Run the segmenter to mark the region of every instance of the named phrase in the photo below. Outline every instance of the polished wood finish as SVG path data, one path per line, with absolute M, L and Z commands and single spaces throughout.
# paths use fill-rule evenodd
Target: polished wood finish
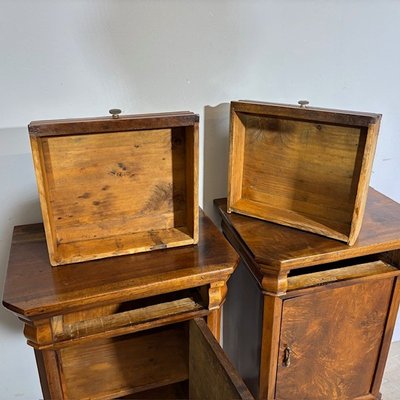
M 226 399 L 253 399 L 253 397 L 236 371 L 207 327 L 204 321 L 200 319 L 195 319 L 190 322 L 189 355 L 189 398 L 202 400 L 203 399 L 215 400 Z
M 300 398 L 312 398 L 309 393 L 315 393 L 314 398 L 327 399 L 352 399 L 369 393 L 373 379 L 390 303 L 393 286 L 393 278 L 373 281 L 295 297 L 283 302 L 281 333 L 276 384 L 276 399 L 292 399 L 294 392 Z M 285 366 L 283 362 L 285 350 L 289 347 L 291 351 L 290 366 Z
M 390 199 L 372 188 L 369 188 L 366 210 L 361 231 L 356 243 L 352 246 L 317 235 L 234 213 L 226 213 L 226 199 L 218 199 L 215 203 L 220 210 L 224 222 L 229 226 L 233 226 L 235 234 L 240 236 L 242 245 L 249 252 L 251 259 L 257 263 L 257 270 L 288 272 L 295 267 L 297 269 L 376 253 L 400 249 L 400 215 L 398 203 Z
M 44 230 L 42 224 L 15 227 L 13 237 L 3 299 L 4 306 L 14 312 L 24 323 L 24 333 L 30 346 L 34 348 L 45 400 L 108 399 L 145 393 L 145 398 L 157 398 L 165 390 L 168 396 L 183 389 L 187 397 L 191 379 L 197 382 L 197 391 L 212 390 L 202 386 L 208 372 L 197 368 L 194 375 L 190 373 L 189 358 L 196 360 L 198 349 L 202 349 L 221 367 L 215 366 L 221 380 L 221 392 L 212 392 L 217 396 L 233 392 L 239 398 L 251 398 L 244 385 L 227 361 L 213 336 L 220 338 L 220 308 L 226 297 L 227 281 L 237 265 L 238 257 L 211 221 L 200 210 L 199 243 L 195 245 L 138 254 L 115 257 L 52 268 L 48 260 Z M 193 355 L 189 345 L 189 335 L 193 329 L 197 329 L 195 335 Z M 187 321 L 205 317 L 206 321 L 197 321 L 194 328 Z
M 154 256 L 150 253 L 144 253 L 128 256 L 108 258 L 103 260 L 96 260 L 78 264 L 73 264 L 51 269 L 47 255 L 46 242 L 42 224 L 20 226 L 15 228 L 10 252 L 9 263 L 3 297 L 3 304 L 16 313 L 32 320 L 85 309 L 97 306 L 122 302 L 216 282 L 226 281 L 233 271 L 238 257 L 210 220 L 201 211 L 200 216 L 200 239 L 198 245 L 178 248 L 161 250 Z
M 231 102 L 231 124 L 228 205 L 228 212 L 232 211 L 316 233 L 353 244 L 356 240 L 361 226 L 381 116 L 377 114 L 353 113 L 311 108 L 303 108 L 266 103 Z
M 56 265 L 192 244 L 198 242 L 198 116 L 190 113 L 156 116 L 132 116 L 115 118 L 38 122 L 31 123 L 29 127 L 34 162 L 51 265 Z
M 230 296 L 243 301 L 249 314 L 254 309 L 258 319 L 253 325 L 262 331 L 251 336 L 240 331 L 234 338 L 236 347 L 248 348 L 247 342 L 255 340 L 254 348 L 260 355 L 258 367 L 259 379 L 256 389 L 252 384 L 255 374 L 250 374 L 241 366 L 248 364 L 248 357 L 232 350 L 232 335 L 224 335 L 224 344 L 228 354 L 257 398 L 271 400 L 295 400 L 300 399 L 329 400 L 380 400 L 379 390 L 400 300 L 400 205 L 370 188 L 364 223 L 357 241 L 353 247 L 321 236 L 233 213 L 226 212 L 226 200 L 217 200 L 216 204 L 222 217 L 223 232 L 238 252 L 244 265 L 248 272 L 249 279 L 243 279 L 242 285 L 233 285 L 229 290 L 227 306 L 224 310 L 224 318 L 238 321 L 247 312 L 244 306 L 238 309 L 230 306 Z M 245 293 L 256 288 L 249 283 L 250 277 L 258 286 L 258 291 L 264 298 L 262 315 L 258 311 L 260 305 L 247 302 Z

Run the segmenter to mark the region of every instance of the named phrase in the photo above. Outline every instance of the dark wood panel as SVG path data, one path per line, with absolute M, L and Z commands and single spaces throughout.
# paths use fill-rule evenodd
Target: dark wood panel
M 135 129 L 148 129 L 167 128 L 177 126 L 186 126 L 193 125 L 199 121 L 199 116 L 191 112 L 184 111 L 182 112 L 127 115 L 122 115 L 118 118 L 107 117 L 87 118 L 67 119 L 34 121 L 29 124 L 29 131 L 32 136 L 40 137 L 43 136 L 51 136 L 70 135 L 86 133 L 111 132 L 124 131 Z
M 263 303 L 264 297 L 259 288 L 257 282 L 250 272 L 241 262 L 228 282 L 228 292 L 226 301 L 223 308 L 223 348 L 251 392 L 257 399 L 259 390 L 259 372 L 261 359 L 261 350 Z
M 209 330 L 204 320 L 200 319 L 192 319 L 189 324 L 189 398 L 201 400 L 205 399 L 212 400 L 254 399 L 248 390 L 240 376 L 234 368 L 217 342 Z
M 226 280 L 235 268 L 238 256 L 211 221 L 204 214 L 200 212 L 200 237 L 198 245 L 171 249 L 159 250 L 156 255 L 148 253 L 117 257 L 52 268 L 49 262 L 42 224 L 15 227 L 4 291 L 3 303 L 6 307 L 22 315 L 33 317 L 37 316 L 54 315 L 106 303 L 114 303 L 202 285 L 213 281 Z
M 389 278 L 302 296 L 284 301 L 278 362 L 276 398 L 280 400 L 302 400 L 349 399 L 369 394 L 372 385 L 392 294 L 394 278 Z

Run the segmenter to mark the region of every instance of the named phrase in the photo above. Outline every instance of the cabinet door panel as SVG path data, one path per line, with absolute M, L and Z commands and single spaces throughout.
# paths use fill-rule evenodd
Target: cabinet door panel
M 203 400 L 231 400 L 235 399 L 254 400 L 242 379 L 232 365 L 207 326 L 203 319 L 192 319 L 189 324 L 189 398 Z
M 284 301 L 278 365 L 276 399 L 281 400 L 326 400 L 352 399 L 370 393 L 390 303 L 394 280 L 391 278 L 372 281 L 298 296 Z

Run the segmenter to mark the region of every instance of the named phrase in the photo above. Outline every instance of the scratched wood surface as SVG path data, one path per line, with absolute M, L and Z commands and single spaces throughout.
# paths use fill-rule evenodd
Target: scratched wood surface
M 325 113 L 334 114 L 330 111 L 307 108 L 298 116 L 293 107 L 286 109 L 283 105 L 264 104 L 256 103 L 252 109 L 252 103 L 232 102 L 231 109 L 231 132 L 228 210 L 309 231 L 353 244 L 357 238 L 363 214 L 366 197 L 365 191 L 368 185 L 378 132 L 380 116 L 365 115 L 360 112 L 359 119 L 347 120 L 347 125 L 341 122 L 346 115 L 338 115 L 337 121 L 327 120 Z
M 394 278 L 389 278 L 302 296 L 283 301 L 282 320 L 276 391 L 276 398 L 281 400 L 302 399 L 312 400 L 333 399 L 353 399 L 370 393 L 391 299 Z M 291 350 L 290 365 L 285 366 L 283 362 L 285 349 L 289 346 Z M 328 312 L 331 318 L 326 318 Z
M 105 133 L 100 130 L 71 135 L 61 134 L 44 136 L 36 132 L 41 126 L 37 124 L 30 124 L 32 149 L 51 263 L 55 265 L 164 248 L 196 243 L 198 239 L 197 212 L 197 157 L 198 150 L 197 123 L 193 117 L 192 125 L 173 128 L 138 130 L 124 130 Z M 78 131 L 80 124 L 72 120 L 71 124 Z M 125 128 L 131 124 L 129 117 L 125 122 Z M 119 125 L 125 118 L 119 118 Z M 56 131 L 56 121 L 53 126 Z

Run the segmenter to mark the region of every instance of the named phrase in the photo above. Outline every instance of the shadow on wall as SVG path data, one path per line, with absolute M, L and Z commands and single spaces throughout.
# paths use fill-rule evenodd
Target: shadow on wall
M 229 152 L 229 103 L 222 103 L 214 107 L 205 105 L 204 112 L 204 193 L 203 197 L 204 211 L 215 223 L 219 224 L 219 218 L 212 201 L 217 198 L 226 197 L 227 193 L 228 164 Z

